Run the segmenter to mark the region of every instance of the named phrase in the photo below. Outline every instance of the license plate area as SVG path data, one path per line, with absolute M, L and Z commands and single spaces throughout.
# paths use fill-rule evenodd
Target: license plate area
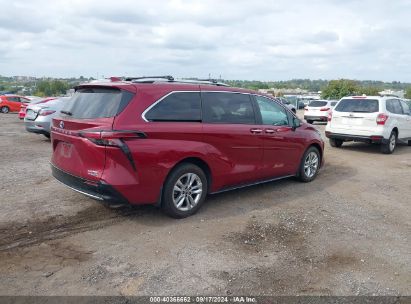
M 72 144 L 65 142 L 60 142 L 59 146 L 60 148 L 60 153 L 61 157 L 67 158 L 71 158 L 72 154 L 72 148 L 73 148 Z
M 362 119 L 350 118 L 342 118 L 342 124 L 347 125 L 356 125 L 354 126 L 362 125 Z

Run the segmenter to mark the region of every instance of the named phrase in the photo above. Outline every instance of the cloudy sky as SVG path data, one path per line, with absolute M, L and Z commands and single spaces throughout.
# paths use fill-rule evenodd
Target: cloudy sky
M 329 79 L 345 78 L 411 82 L 411 0 L 344 0 L 296 0 L 292 1 L 276 0 L 199 0 L 140 1 L 134 0 L 62 0 L 48 1 L 40 0 L 20 1 L 0 0 L 0 75 L 24 75 L 62 77 L 73 76 L 136 76 L 140 75 L 169 74 L 179 77 L 221 77 L 225 79 L 285 80 L 294 78 Z

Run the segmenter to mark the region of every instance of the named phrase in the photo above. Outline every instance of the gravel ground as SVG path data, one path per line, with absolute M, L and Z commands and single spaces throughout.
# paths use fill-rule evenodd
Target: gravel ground
M 0 295 L 245 295 L 411 295 L 411 200 L 411 147 L 402 146 L 392 155 L 381 155 L 378 147 L 357 143 L 345 144 L 342 149 L 332 148 L 326 144 L 326 165 L 313 183 L 305 184 L 289 179 L 217 195 L 211 196 L 197 215 L 181 220 L 170 219 L 152 206 L 145 206 L 112 210 L 61 185 L 50 176 L 49 161 L 51 151 L 50 142 L 45 137 L 25 132 L 23 124 L 14 114 L 0 115 L 0 199 L 2 208 L 0 214 Z M 318 124 L 319 131 L 324 131 L 324 125 Z

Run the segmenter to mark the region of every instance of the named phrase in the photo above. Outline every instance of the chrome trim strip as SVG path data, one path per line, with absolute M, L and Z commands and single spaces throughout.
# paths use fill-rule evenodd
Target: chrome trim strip
M 231 91 L 227 91 L 223 90 L 215 91 L 203 90 L 205 91 L 197 90 L 190 91 L 182 90 L 183 91 L 178 90 L 176 91 L 172 91 L 168 93 L 156 101 L 152 104 L 146 109 L 145 109 L 141 115 L 141 118 L 146 122 L 151 122 L 145 118 L 146 113 L 152 109 L 155 106 L 167 97 L 175 93 L 221 93 L 240 94 L 254 96 L 258 96 L 266 98 L 271 100 L 284 108 L 288 110 L 294 115 L 296 115 L 284 105 L 276 100 L 269 97 L 254 93 L 250 93 Z
M 104 199 L 100 197 L 84 192 L 70 186 L 69 186 L 62 182 L 57 179 L 56 179 L 57 181 L 68 188 L 84 195 L 89 197 L 100 201 L 104 201 Z

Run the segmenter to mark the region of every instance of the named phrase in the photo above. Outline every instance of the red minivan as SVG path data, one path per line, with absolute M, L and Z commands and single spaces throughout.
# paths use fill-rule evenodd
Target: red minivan
M 161 207 L 170 216 L 181 218 L 194 214 L 200 207 L 207 195 L 283 178 L 295 176 L 307 183 L 316 177 L 323 162 L 324 143 L 318 131 L 312 126 L 302 122 L 287 108 L 272 98 L 253 91 L 230 87 L 211 81 L 177 81 L 168 75 L 167 77 L 132 78 L 120 81 L 84 84 L 76 87 L 76 92 L 61 112 L 61 117 L 54 119 L 51 133 L 53 152 L 51 163 L 54 177 L 74 190 L 101 201 L 130 204 L 154 204 Z

